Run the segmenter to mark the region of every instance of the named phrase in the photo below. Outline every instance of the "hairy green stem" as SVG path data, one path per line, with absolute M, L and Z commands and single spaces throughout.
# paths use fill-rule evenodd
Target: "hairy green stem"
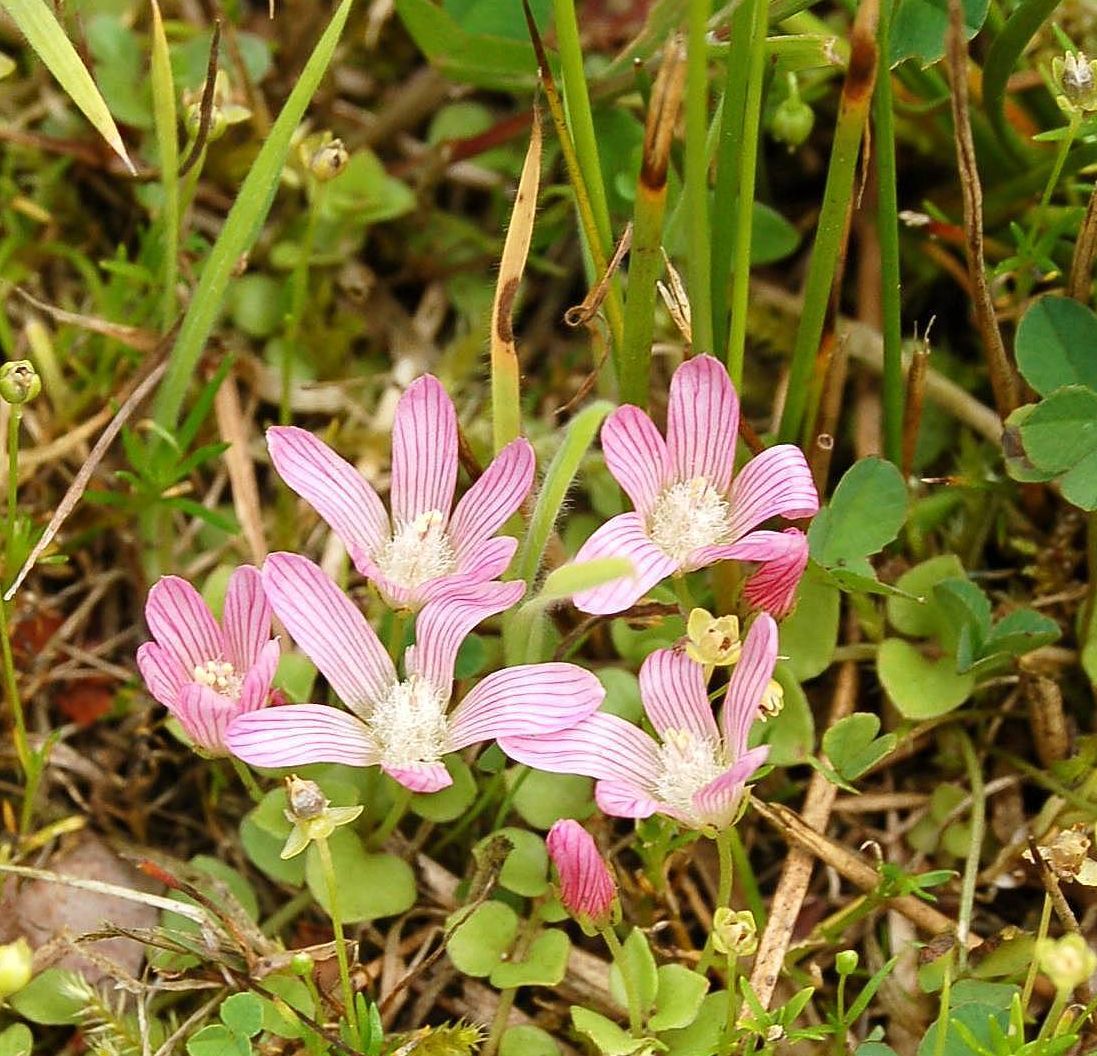
M 355 1038 L 358 1033 L 353 987 L 351 982 L 343 926 L 338 903 L 338 892 L 334 866 L 327 838 L 315 839 L 327 888 L 338 963 L 346 1017 Z
M 717 832 L 715 839 L 719 864 L 719 872 L 717 889 L 716 908 L 729 907 L 734 869 L 729 829 L 722 829 Z M 703 975 L 711 965 L 715 955 L 714 928 L 707 938 L 697 970 Z
M 708 75 L 707 24 L 711 0 L 688 0 L 687 17 L 687 60 L 685 114 L 685 204 L 688 220 L 688 284 L 693 332 L 692 345 L 695 352 L 711 354 L 713 350 L 713 334 L 710 239 L 707 134 L 708 130 Z

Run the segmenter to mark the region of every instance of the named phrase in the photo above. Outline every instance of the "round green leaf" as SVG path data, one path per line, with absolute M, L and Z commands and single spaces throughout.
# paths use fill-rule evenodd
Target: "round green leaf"
M 500 1056 L 559 1056 L 560 1050 L 553 1038 L 546 1031 L 534 1026 L 524 1025 L 510 1028 L 503 1035 L 499 1050 Z
M 474 977 L 484 977 L 490 974 L 510 949 L 520 920 L 512 908 L 498 901 L 488 901 L 474 910 L 467 920 L 454 931 L 447 942 L 447 952 L 454 965 L 464 974 Z M 464 914 L 465 910 L 460 910 L 450 917 L 450 924 Z
M 505 836 L 513 845 L 504 862 L 499 875 L 499 884 L 505 889 L 526 897 L 535 897 L 544 893 L 548 886 L 548 856 L 545 844 L 541 837 L 524 829 L 505 827 L 485 839 Z
M 944 554 L 924 561 L 910 569 L 900 577 L 896 585 L 901 591 L 926 600 L 920 601 L 898 595 L 888 596 L 886 603 L 888 620 L 895 629 L 912 637 L 929 637 L 937 634 L 941 626 L 943 614 L 934 599 L 933 589 L 937 584 L 953 578 L 962 578 L 967 575 L 958 557 L 953 554 Z
M 1097 450 L 1097 392 L 1085 387 L 1074 385 L 1057 390 L 1038 404 L 1019 426 L 1025 452 L 1036 467 L 1061 472 L 1069 470 Z
M 453 782 L 450 786 L 434 793 L 414 795 L 411 800 L 410 809 L 419 816 L 436 823 L 451 821 L 461 816 L 468 808 L 476 797 L 477 789 L 475 780 L 468 765 L 457 755 L 449 755 L 444 762 Z
M 877 658 L 878 675 L 889 697 L 904 717 L 916 721 L 931 719 L 951 712 L 969 697 L 974 688 L 975 680 L 971 673 L 957 674 L 955 667 L 955 659 L 947 656 L 937 660 L 929 659 L 910 643 L 902 639 L 888 638 L 880 645 Z
M 284 861 L 280 855 L 292 827 L 285 815 L 286 800 L 284 789 L 278 788 L 267 794 L 260 803 L 243 818 L 240 827 L 241 842 L 250 861 L 269 877 L 277 882 L 300 886 L 304 881 L 304 858 L 299 856 Z
M 563 931 L 554 928 L 543 931 L 533 942 L 523 958 L 502 961 L 495 966 L 490 975 L 491 984 L 500 989 L 535 985 L 555 987 L 564 980 L 571 943 Z
M 654 1011 L 648 1022 L 650 1029 L 656 1031 L 685 1028 L 695 1020 L 709 987 L 708 980 L 696 972 L 678 964 L 668 964 L 658 968 L 658 985 Z
M 802 682 L 818 676 L 829 667 L 837 643 L 840 605 L 840 591 L 817 572 L 813 574 L 809 571 L 801 581 L 796 609 L 780 625 L 780 655 L 788 657 L 787 665 L 796 679 Z
M 391 854 L 367 852 L 360 839 L 353 831 L 345 827 L 336 830 L 329 840 L 337 886 L 337 894 L 342 920 L 347 923 L 367 921 L 403 913 L 414 905 L 417 893 L 414 873 L 405 861 Z M 317 901 L 330 916 L 330 902 L 317 848 L 313 844 L 307 851 L 306 882 Z
M 280 998 L 291 1009 L 313 1016 L 315 1012 L 315 1005 L 308 987 L 301 978 L 288 974 L 278 973 L 265 977 L 264 982 L 265 988 Z M 301 1020 L 295 1018 L 280 1005 L 265 997 L 262 1001 L 263 1007 L 263 1029 L 285 1039 L 297 1039 L 306 1035 L 307 1029 Z
M 667 1047 L 667 1056 L 708 1056 L 717 1051 L 727 1014 L 728 996 L 726 991 L 722 990 L 704 997 L 699 1012 L 690 1025 L 681 1029 L 671 1030 L 662 1034 L 660 1039 Z
M 10 1007 L 21 1016 L 35 1023 L 45 1025 L 65 1025 L 78 1023 L 86 1012 L 90 993 L 88 985 L 78 973 L 54 967 L 46 969 L 37 975 L 23 988 L 9 998 Z
M 6 1028 L 0 1035 L 0 1056 L 29 1056 L 34 1042 L 33 1037 L 28 1027 L 21 1023 L 15 1023 Z M 552 1056 L 547 1050 L 544 1056 Z M 557 1052 L 554 1048 L 553 1053 Z
M 220 1018 L 227 1027 L 236 1034 L 252 1038 L 263 1029 L 263 1009 L 261 999 L 254 994 L 243 992 L 229 996 L 222 1004 L 220 1010 Z
M 607 1017 L 580 1006 L 572 1006 L 571 1013 L 575 1028 L 590 1039 L 602 1056 L 628 1056 L 647 1046 L 645 1039 L 637 1039 Z M 719 1038 L 719 1023 L 716 1038 Z
M 901 475 L 894 465 L 879 458 L 872 457 L 858 461 L 845 473 L 834 492 L 830 502 L 813 520 L 808 535 L 812 557 L 826 568 L 854 563 L 879 551 L 896 537 L 905 519 L 907 510 L 907 490 Z
M 634 928 L 622 945 L 624 958 L 625 968 L 636 991 L 642 1011 L 646 1013 L 652 1006 L 655 1001 L 658 988 L 658 978 L 656 964 L 646 937 L 639 928 Z M 610 968 L 610 994 L 621 1009 L 627 1007 L 627 997 L 620 970 L 615 962 Z
M 553 774 L 532 769 L 514 794 L 513 805 L 518 814 L 531 826 L 538 829 L 547 830 L 558 820 L 565 818 L 583 820 L 591 815 L 595 808 L 592 791 L 594 782 L 590 778 L 572 775 Z M 517 772 L 513 769 L 507 773 L 508 784 L 512 783 Z
M 189 1056 L 250 1056 L 251 1047 L 246 1037 L 238 1036 L 222 1024 L 213 1024 L 203 1028 L 187 1041 L 186 1050 Z
M 1044 296 L 1033 303 L 1025 313 L 1018 326 L 1015 347 L 1018 366 L 1028 383 L 1043 397 L 1064 386 L 1078 384 L 1097 390 L 1097 315 L 1085 305 L 1071 298 L 1055 296 Z

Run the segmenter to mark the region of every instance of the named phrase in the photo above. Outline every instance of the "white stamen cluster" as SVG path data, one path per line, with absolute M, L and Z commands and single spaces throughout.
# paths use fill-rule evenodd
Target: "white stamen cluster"
M 393 582 L 409 590 L 435 578 L 449 574 L 456 570 L 456 555 L 445 528 L 445 516 L 436 509 L 419 514 L 412 522 L 396 526 L 393 536 L 384 546 L 375 559 L 380 570 Z
M 699 791 L 722 774 L 728 768 L 722 760 L 719 744 L 710 739 L 698 737 L 693 732 L 667 729 L 663 734 L 663 743 L 660 749 L 661 772 L 656 782 L 654 790 L 658 799 L 674 808 L 688 818 L 694 815 L 693 797 Z
M 440 760 L 444 752 L 446 736 L 446 697 L 425 680 L 413 674 L 411 678 L 393 685 L 384 698 L 376 704 L 369 717 L 367 724 L 376 741 L 383 765 L 397 767 Z
M 652 541 L 670 558 L 682 564 L 696 549 L 726 542 L 729 534 L 729 507 L 727 502 L 707 480 L 700 476 L 687 481 L 677 482 L 665 490 L 656 502 L 649 518 L 648 533 Z
M 225 660 L 209 660 L 194 667 L 192 674 L 194 681 L 210 688 L 215 692 L 230 699 L 235 700 L 239 698 L 243 682 L 243 676 L 237 674 L 233 665 Z

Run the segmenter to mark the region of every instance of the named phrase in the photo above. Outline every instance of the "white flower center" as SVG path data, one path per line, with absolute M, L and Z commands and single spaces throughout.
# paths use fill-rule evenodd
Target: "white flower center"
M 725 542 L 729 535 L 729 505 L 705 478 L 697 477 L 690 480 L 676 483 L 665 489 L 656 502 L 649 518 L 648 533 L 652 541 L 667 555 L 682 564 L 694 550 Z
M 380 570 L 393 582 L 405 588 L 415 588 L 435 578 L 449 574 L 456 569 L 456 556 L 444 526 L 445 518 L 441 511 L 431 510 L 418 515 L 413 521 L 397 526 L 391 539 L 387 541 L 375 559 Z
M 194 681 L 210 688 L 215 692 L 232 700 L 237 700 L 241 692 L 243 681 L 243 676 L 237 673 L 231 663 L 223 660 L 209 660 L 194 667 L 192 674 Z
M 716 741 L 696 736 L 693 732 L 667 729 L 663 734 L 663 743 L 660 749 L 661 772 L 655 784 L 656 797 L 688 818 L 694 817 L 693 796 L 726 771 L 727 766 L 722 757 L 722 748 Z
M 372 710 L 367 723 L 380 751 L 382 764 L 391 767 L 401 767 L 423 762 L 437 762 L 444 753 L 447 729 L 446 718 L 447 701 L 444 695 L 419 676 L 414 675 L 407 680 L 394 684 Z

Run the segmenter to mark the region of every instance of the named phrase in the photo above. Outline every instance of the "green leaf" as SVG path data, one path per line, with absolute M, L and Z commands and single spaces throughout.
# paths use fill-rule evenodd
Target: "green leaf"
M 1097 510 L 1097 391 L 1076 385 L 1059 389 L 1036 405 L 1020 425 L 1019 432 L 1024 452 L 1037 469 L 1049 470 L 1057 475 L 1064 498 L 1085 510 Z
M 594 812 L 593 782 L 590 778 L 572 775 L 552 774 L 537 770 L 530 770 L 514 794 L 513 807 L 526 822 L 535 828 L 547 830 L 558 820 L 565 818 L 584 820 Z M 508 784 L 512 784 L 517 770 L 511 769 L 507 775 Z
M 751 235 L 750 258 L 751 265 L 763 265 L 775 263 L 791 255 L 799 246 L 801 239 L 799 230 L 777 211 L 761 202 L 754 202 Z
M 34 1041 L 31 1032 L 25 1024 L 15 1022 L 0 1033 L 0 1056 L 30 1056 Z
M 727 1016 L 728 995 L 725 989 L 704 997 L 698 1014 L 690 1025 L 681 1029 L 665 1032 L 660 1035 L 660 1040 L 666 1044 L 668 1056 L 710 1056 L 717 1051 Z
M 251 1056 L 251 1046 L 246 1037 L 241 1037 L 222 1025 L 214 1024 L 203 1028 L 186 1042 L 186 1050 L 189 1056 Z
M 837 586 L 810 569 L 801 581 L 796 609 L 780 624 L 779 641 L 779 654 L 789 658 L 786 662 L 792 674 L 801 682 L 814 678 L 825 671 L 830 665 L 837 642 L 839 625 L 840 593 Z
M 831 764 L 842 778 L 847 781 L 855 780 L 893 750 L 897 741 L 896 735 L 891 733 L 877 739 L 880 726 L 880 717 L 870 713 L 856 713 L 846 717 L 828 729 L 823 737 L 822 747 Z
M 1054 620 L 1030 609 L 1020 609 L 1008 614 L 994 626 L 984 644 L 983 655 L 990 656 L 1003 653 L 1018 656 L 1056 641 L 1061 635 L 1060 627 Z
M 520 5 L 499 4 L 497 0 L 444 0 L 443 9 L 466 31 L 472 34 L 488 35 L 524 41 L 528 40 L 529 32 Z M 551 0 L 532 0 L 530 8 L 539 27 L 544 31 L 549 25 L 552 9 Z
M 696 972 L 677 964 L 667 964 L 658 969 L 658 984 L 653 1013 L 648 1020 L 649 1028 L 655 1031 L 685 1028 L 695 1020 L 709 987 L 708 980 Z
M 406 862 L 392 854 L 367 852 L 360 838 L 348 827 L 339 828 L 328 840 L 338 886 L 339 907 L 344 923 L 367 921 L 403 913 L 414 905 L 417 893 L 414 873 Z M 312 844 L 307 851 L 306 880 L 310 891 L 324 910 L 330 914 L 329 896 L 316 847 Z
M 69 1025 L 78 1023 L 84 1015 L 88 1004 L 90 990 L 88 984 L 79 973 L 53 967 L 40 972 L 24 987 L 9 998 L 8 1003 L 15 1012 L 34 1023 L 45 1025 Z
M 536 834 L 520 828 L 505 827 L 485 838 L 485 842 L 499 836 L 505 836 L 513 844 L 500 871 L 498 881 L 503 888 L 526 897 L 537 897 L 548 889 L 548 856 L 544 840 Z
M 575 1028 L 590 1039 L 603 1056 L 630 1056 L 646 1046 L 647 1041 L 635 1038 L 611 1020 L 600 1014 L 578 1006 L 572 1006 L 571 1015 Z
M 539 933 L 522 959 L 514 958 L 500 962 L 491 972 L 490 979 L 492 985 L 500 989 L 534 985 L 554 987 L 559 985 L 565 977 L 571 942 L 562 930 L 551 928 Z
M 956 671 L 954 659 L 947 656 L 937 660 L 929 659 L 910 643 L 902 639 L 888 638 L 880 646 L 877 657 L 878 675 L 889 697 L 904 717 L 916 721 L 931 719 L 949 713 L 966 700 L 974 689 L 975 679 L 971 673 L 960 674 Z
M 476 909 L 463 924 L 454 931 L 447 942 L 447 951 L 451 961 L 462 973 L 474 977 L 489 976 L 511 948 L 518 928 L 519 918 L 511 907 L 499 901 L 488 901 Z M 449 924 L 463 915 L 465 911 L 459 910 L 449 918 Z
M 476 796 L 477 790 L 476 782 L 468 765 L 456 753 L 445 757 L 444 763 L 453 781 L 451 785 L 435 793 L 412 795 L 410 809 L 419 816 L 436 823 L 449 822 L 461 816 L 470 807 Z
M 575 594 L 633 574 L 633 563 L 624 557 L 605 557 L 579 563 L 566 564 L 555 570 L 547 576 L 538 595 L 526 604 L 541 605 L 570 598 Z
M 289 1008 L 310 1016 L 315 1014 L 315 1004 L 308 987 L 302 979 L 293 975 L 280 973 L 267 976 L 264 980 L 265 988 L 282 999 Z M 309 1029 L 279 1003 L 263 998 L 262 1002 L 263 1010 L 263 1029 L 282 1038 L 297 1039 L 305 1036 Z
M 552 1036 L 536 1026 L 524 1025 L 509 1028 L 503 1035 L 498 1056 L 559 1056 L 560 1050 Z
M 290 833 L 291 825 L 285 816 L 286 800 L 284 789 L 278 788 L 264 795 L 264 799 L 244 817 L 240 825 L 241 842 L 248 857 L 262 872 L 277 882 L 299 886 L 304 883 L 305 869 L 305 860 L 301 855 L 285 861 L 281 857 L 281 852 Z
M 3 7 L 52 75 L 132 173 L 136 174 L 114 120 L 92 77 L 45 0 L 0 0 L 0 7 Z
M 238 993 L 230 996 L 222 1003 L 219 1014 L 222 1021 L 233 1033 L 247 1037 L 255 1037 L 263 1028 L 263 1008 L 261 999 L 256 995 L 249 993 Z
M 251 247 L 259 233 L 277 190 L 294 135 L 326 71 L 351 9 L 353 0 L 342 0 L 308 60 L 254 161 L 206 261 L 174 345 L 168 369 L 160 386 L 155 407 L 155 422 L 169 431 L 175 426 L 188 386 L 223 306 L 227 288 L 240 259 Z
M 639 723 L 643 712 L 638 679 L 634 673 L 618 667 L 606 666 L 597 671 L 596 676 L 606 691 L 606 696 L 599 710 L 622 717 L 630 722 Z
M 948 0 L 900 0 L 894 14 L 891 29 L 891 42 L 890 65 L 894 66 L 907 59 L 915 57 L 924 68 L 941 59 L 945 53 L 945 43 L 949 22 Z M 965 38 L 970 39 L 978 32 L 986 17 L 990 0 L 962 0 Z
M 1055 389 L 1076 384 L 1097 390 L 1097 314 L 1079 302 L 1067 297 L 1044 296 L 1033 303 L 1025 313 L 1018 326 L 1015 343 L 1018 367 L 1031 386 L 1042 396 L 1049 396 Z
M 962 673 L 971 669 L 983 654 L 983 644 L 990 631 L 992 618 L 990 601 L 978 586 L 966 578 L 957 578 L 938 583 L 933 592 L 934 602 L 944 618 L 940 639 L 942 646 L 955 652 L 958 671 Z
M 913 637 L 931 637 L 939 633 L 945 616 L 936 602 L 933 591 L 936 585 L 948 579 L 962 578 L 966 575 L 959 558 L 952 553 L 931 558 L 911 568 L 898 579 L 896 586 L 913 597 L 892 596 L 887 599 L 886 606 L 888 620 L 892 627 L 904 634 Z
M 641 1009 L 645 1013 L 653 1006 L 658 990 L 658 977 L 656 964 L 646 937 L 639 928 L 634 928 L 622 945 L 623 949 L 624 968 L 637 994 Z M 620 969 L 615 962 L 610 969 L 610 993 L 617 1004 L 623 1008 L 627 1007 L 627 998 Z
M 811 556 L 826 568 L 853 563 L 878 552 L 896 537 L 905 519 L 907 510 L 907 490 L 899 470 L 889 462 L 874 457 L 860 460 L 845 473 L 834 492 L 830 502 L 813 520 L 808 534 Z

